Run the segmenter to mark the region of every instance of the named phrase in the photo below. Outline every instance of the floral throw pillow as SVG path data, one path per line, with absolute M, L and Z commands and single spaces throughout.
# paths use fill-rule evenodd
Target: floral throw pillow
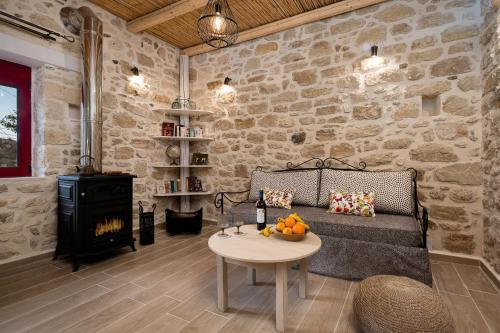
M 358 191 L 354 192 L 349 192 L 338 190 L 331 190 L 329 198 L 330 200 L 329 212 L 339 214 L 355 215 L 360 216 L 371 217 L 375 216 L 374 206 L 375 202 L 375 192 L 362 192 Z
M 264 188 L 264 200 L 267 207 L 273 207 L 280 208 L 291 209 L 291 206 L 295 189 L 278 190 L 276 189 Z

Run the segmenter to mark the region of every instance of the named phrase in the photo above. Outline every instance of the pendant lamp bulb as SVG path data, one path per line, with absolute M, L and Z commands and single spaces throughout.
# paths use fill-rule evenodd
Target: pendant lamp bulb
M 239 34 L 239 27 L 230 8 L 227 0 L 209 0 L 197 22 L 198 34 L 203 42 L 215 48 L 223 48 L 231 45 L 235 43 Z

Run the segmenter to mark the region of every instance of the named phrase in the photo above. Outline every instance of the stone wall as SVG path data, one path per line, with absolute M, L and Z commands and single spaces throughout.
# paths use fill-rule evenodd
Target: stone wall
M 433 249 L 480 255 L 483 241 L 482 224 L 481 130 L 481 59 L 480 30 L 482 19 L 479 2 L 472 0 L 421 1 L 392 1 L 303 26 L 229 48 L 194 57 L 191 62 L 191 95 L 199 105 L 215 110 L 217 114 L 205 123 L 211 125 L 216 141 L 208 147 L 211 161 L 218 166 L 213 175 L 205 173 L 205 182 L 220 190 L 241 190 L 248 188 L 250 172 L 259 164 L 269 169 L 284 168 L 287 161 L 300 162 L 308 158 L 332 156 L 356 163 L 363 159 L 370 169 L 391 170 L 412 167 L 419 170 L 419 198 L 430 210 L 430 237 Z M 225 75 L 231 77 L 238 96 L 234 101 L 218 94 Z M 371 44 L 379 45 L 379 59 L 370 59 Z M 208 200 L 201 203 L 211 206 Z
M 482 111 L 483 125 L 483 152 L 484 182 L 484 195 L 483 199 L 484 211 L 484 257 L 491 263 L 498 273 L 500 273 L 500 194 L 499 190 L 500 182 L 500 163 L 499 159 L 500 139 L 500 113 L 498 108 L 500 104 L 499 96 L 500 80 L 500 28 L 499 24 L 500 16 L 497 8 L 492 8 L 489 1 L 483 1 L 483 11 L 485 15 L 485 19 L 481 41 L 484 50 L 482 63 L 483 85 Z
M 151 137 L 160 133 L 162 115 L 151 111 L 154 106 L 163 103 L 169 103 L 178 93 L 179 49 L 147 34 L 133 34 L 126 31 L 126 22 L 85 1 L 2 0 L 0 4 L 0 9 L 57 31 L 67 33 L 58 19 L 60 7 L 85 5 L 92 8 L 104 23 L 104 31 L 108 36 L 104 38 L 103 105 L 103 169 L 130 172 L 139 176 L 134 181 L 134 202 L 141 200 L 150 205 L 154 202 L 155 182 L 159 179 L 169 179 L 175 176 L 152 168 L 150 162 L 164 158 L 164 144 L 154 141 Z M 0 179 L 0 261 L 20 255 L 30 255 L 55 248 L 57 202 L 56 175 L 74 173 L 80 154 L 80 117 L 81 81 L 79 73 L 49 66 L 33 69 L 33 162 L 35 178 Z M 47 42 L 1 25 L 0 31 L 79 57 L 79 43 L 70 44 L 63 41 Z M 145 85 L 132 85 L 128 79 L 132 74 L 129 69 L 136 65 L 145 79 Z M 160 213 L 167 205 L 173 205 L 172 201 L 158 201 Z M 158 213 L 158 222 L 162 221 L 162 215 Z M 137 225 L 137 213 L 135 209 L 135 224 Z

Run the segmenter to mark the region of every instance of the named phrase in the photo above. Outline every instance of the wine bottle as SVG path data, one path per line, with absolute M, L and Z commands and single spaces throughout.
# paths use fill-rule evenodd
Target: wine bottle
M 263 230 L 265 227 L 266 229 L 267 219 L 266 204 L 264 200 L 264 194 L 263 190 L 260 190 L 259 195 L 259 199 L 256 204 L 257 216 L 257 230 Z

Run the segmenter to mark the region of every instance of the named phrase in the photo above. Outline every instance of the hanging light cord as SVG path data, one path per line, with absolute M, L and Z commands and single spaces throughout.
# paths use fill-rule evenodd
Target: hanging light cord
M 75 37 L 68 35 L 64 35 L 54 31 L 22 19 L 7 13 L 0 11 L 0 22 L 7 24 L 19 29 L 26 31 L 46 40 L 50 40 L 54 41 L 57 39 L 54 37 L 60 37 L 71 43 L 75 41 Z

